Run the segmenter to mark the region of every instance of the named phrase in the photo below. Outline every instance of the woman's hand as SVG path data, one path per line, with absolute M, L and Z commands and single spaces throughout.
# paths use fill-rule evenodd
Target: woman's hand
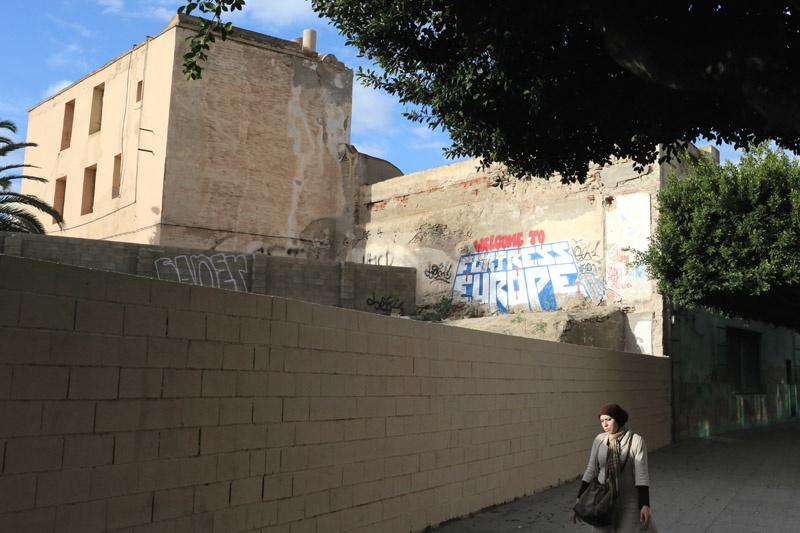
M 650 508 L 646 505 L 641 508 L 640 513 L 640 520 L 643 529 L 647 530 L 649 527 L 651 519 Z

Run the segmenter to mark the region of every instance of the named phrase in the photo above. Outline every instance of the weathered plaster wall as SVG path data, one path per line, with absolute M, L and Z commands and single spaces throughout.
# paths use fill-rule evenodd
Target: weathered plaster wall
M 375 264 L 412 266 L 417 269 L 418 302 L 430 305 L 445 296 L 479 305 L 491 313 L 545 311 L 590 305 L 612 305 L 624 308 L 629 317 L 627 349 L 645 353 L 662 353 L 662 304 L 644 270 L 633 265 L 634 249 L 645 249 L 655 218 L 655 196 L 661 184 L 661 168 L 653 164 L 640 173 L 628 162 L 593 168 L 584 184 L 565 185 L 555 180 L 507 180 L 502 188 L 494 186 L 499 169 L 479 170 L 477 161 L 470 160 L 362 187 L 358 221 L 366 237 L 349 251 L 348 260 Z
M 673 403 L 675 422 L 674 432 L 676 440 L 721 433 L 732 430 L 785 422 L 796 416 L 797 404 L 796 378 L 800 339 L 797 334 L 783 328 L 777 328 L 761 323 L 726 319 L 698 310 L 681 310 L 674 313 L 674 323 L 670 325 L 670 358 L 673 369 Z M 728 326 L 760 334 L 760 391 L 751 393 L 742 393 L 731 382 L 728 368 L 726 332 Z
M 303 50 L 299 44 L 238 29 L 234 37 L 216 44 L 201 81 L 186 81 L 181 72 L 182 43 L 173 50 L 173 101 L 170 113 L 168 152 L 170 156 L 165 173 L 163 245 L 172 245 L 319 258 L 332 258 L 332 244 L 338 229 L 337 221 L 347 204 L 339 162 L 350 139 L 351 107 L 353 71 L 331 56 Z M 183 23 L 176 28 L 179 43 L 194 30 Z

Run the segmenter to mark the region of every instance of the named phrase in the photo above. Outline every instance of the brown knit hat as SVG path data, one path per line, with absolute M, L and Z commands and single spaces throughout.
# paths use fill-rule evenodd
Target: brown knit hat
M 628 420 L 628 413 L 617 404 L 607 404 L 602 406 L 599 413 L 598 418 L 603 415 L 611 416 L 617 423 L 620 428 L 625 425 Z

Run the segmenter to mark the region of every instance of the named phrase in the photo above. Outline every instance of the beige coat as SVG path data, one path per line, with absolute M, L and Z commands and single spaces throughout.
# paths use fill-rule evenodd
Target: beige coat
M 610 526 L 603 528 L 594 528 L 595 533 L 638 533 L 640 529 L 639 511 L 637 485 L 649 486 L 648 456 L 645 441 L 641 436 L 629 431 L 621 440 L 621 464 L 625 465 L 622 472 L 620 482 L 620 489 L 614 507 L 614 519 Z M 608 451 L 608 437 L 607 433 L 601 433 L 594 439 L 587 468 L 583 476 L 583 481 L 590 482 L 597 477 L 600 483 L 605 482 L 605 468 Z M 647 533 L 657 533 L 652 523 Z M 597 467 L 599 461 L 599 471 Z

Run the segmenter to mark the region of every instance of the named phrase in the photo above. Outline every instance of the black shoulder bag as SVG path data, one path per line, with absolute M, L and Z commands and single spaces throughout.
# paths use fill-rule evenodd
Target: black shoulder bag
M 580 496 L 574 507 L 575 514 L 583 521 L 593 526 L 602 527 L 609 525 L 611 523 L 613 515 L 614 495 L 608 483 L 600 484 L 597 476 Z M 628 452 L 626 457 L 620 468 L 620 475 L 624 469 L 630 456 L 630 451 L 632 442 L 633 434 L 629 435 Z M 597 463 L 597 470 L 599 476 L 599 443 L 598 446 L 598 451 L 595 455 Z

